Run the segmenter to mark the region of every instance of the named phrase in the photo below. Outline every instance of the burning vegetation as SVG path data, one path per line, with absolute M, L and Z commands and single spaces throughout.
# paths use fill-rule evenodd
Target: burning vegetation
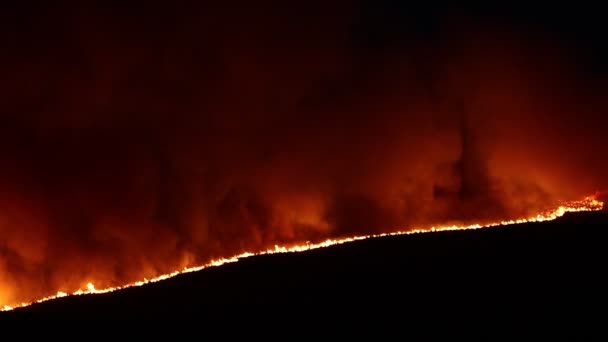
M 421 229 L 414 229 L 363 236 L 357 236 L 326 240 L 318 243 L 313 243 L 309 241 L 305 243 L 286 246 L 275 245 L 274 248 L 255 252 L 246 252 L 227 258 L 215 259 L 203 265 L 192 267 L 188 267 L 155 277 L 151 279 L 145 279 L 120 286 L 97 289 L 92 282 L 86 283 L 83 287 L 71 293 L 60 291 L 53 295 L 37 299 L 31 302 L 24 302 L 13 306 L 6 304 L 0 311 L 10 311 L 14 309 L 63 297 L 70 295 L 75 296 L 79 295 L 108 293 L 127 288 L 140 286 L 172 278 L 178 275 L 202 270 L 206 268 L 220 266 L 227 263 L 237 262 L 241 259 L 257 255 L 300 252 L 337 245 L 359 240 L 388 236 L 438 232 L 445 231 L 476 229 L 533 222 L 540 222 L 553 220 L 562 216 L 568 212 L 596 211 L 603 209 L 603 203 L 592 197 L 588 197 L 579 201 L 570 201 L 564 202 L 558 208 L 541 213 L 534 217 L 490 223 L 483 225 L 475 224 L 464 226 L 444 226 Z
M 602 79 L 589 79 L 581 67 L 584 56 L 573 56 L 568 49 L 544 34 L 454 16 L 431 29 L 406 16 L 397 20 L 384 13 L 343 3 L 307 2 L 301 5 L 264 5 L 238 10 L 193 4 L 170 8 L 148 8 L 145 13 L 103 4 L 79 5 L 48 4 L 38 11 L 20 7 L 8 8 L 0 14 L 3 42 L 0 117 L 0 305 L 6 309 L 52 296 L 110 291 L 126 286 L 134 286 L 256 254 L 310 249 L 361 238 L 432 230 L 476 228 L 526 220 L 549 220 L 575 210 L 599 210 L 602 202 L 593 198 L 569 202 L 605 186 L 608 164 L 595 151 L 604 147 Z M 444 17 L 443 13 L 425 12 L 428 18 Z M 395 31 L 390 21 L 398 21 L 402 31 Z

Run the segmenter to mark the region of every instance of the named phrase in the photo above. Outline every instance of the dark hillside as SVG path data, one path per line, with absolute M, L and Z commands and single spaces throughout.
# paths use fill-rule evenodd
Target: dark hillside
M 379 238 L 300 253 L 251 257 L 239 262 L 176 277 L 167 281 L 107 294 L 64 298 L 1 314 L 6 317 L 91 319 L 186 318 L 199 317 L 206 320 L 292 319 L 296 322 L 303 317 L 329 322 L 347 320 L 410 319 L 441 320 L 512 319 L 532 322 L 559 319 L 550 324 L 593 316 L 592 312 L 601 312 L 604 305 L 605 282 L 602 275 L 607 252 L 604 248 L 608 218 L 605 212 L 569 214 L 553 222 L 525 224 L 477 230 Z

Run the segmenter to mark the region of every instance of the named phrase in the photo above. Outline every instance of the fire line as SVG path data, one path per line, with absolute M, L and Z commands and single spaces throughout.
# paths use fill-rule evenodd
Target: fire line
M 337 245 L 360 240 L 389 236 L 404 235 L 448 231 L 467 230 L 534 222 L 552 221 L 569 212 L 597 211 L 602 210 L 604 204 L 593 196 L 590 196 L 578 201 L 566 201 L 556 208 L 529 218 L 509 220 L 486 224 L 477 224 L 462 226 L 444 226 L 377 234 L 334 239 L 328 239 L 319 243 L 306 243 L 288 247 L 276 245 L 272 248 L 255 253 L 247 252 L 227 258 L 213 260 L 204 265 L 193 267 L 188 267 L 150 279 L 146 279 L 121 286 L 98 289 L 90 282 L 86 284 L 86 288 L 78 290 L 72 293 L 61 292 L 29 302 L 12 305 L 3 305 L 0 311 L 8 311 L 59 298 L 71 296 L 98 294 L 112 292 L 127 288 L 142 286 L 146 284 L 162 281 L 182 274 L 194 272 L 213 267 L 235 262 L 248 257 L 259 255 L 300 252 Z

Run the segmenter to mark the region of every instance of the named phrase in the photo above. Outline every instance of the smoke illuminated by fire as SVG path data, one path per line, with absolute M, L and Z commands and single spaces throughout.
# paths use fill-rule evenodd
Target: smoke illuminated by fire
M 98 294 L 112 292 L 127 288 L 140 286 L 168 279 L 178 275 L 202 270 L 207 268 L 235 262 L 241 259 L 257 255 L 300 252 L 342 244 L 354 241 L 379 237 L 448 231 L 468 230 L 533 222 L 540 222 L 554 220 L 569 212 L 595 211 L 603 209 L 603 203 L 592 197 L 587 197 L 583 200 L 563 202 L 558 208 L 538 214 L 534 217 L 490 223 L 482 225 L 478 224 L 463 226 L 442 226 L 379 234 L 358 236 L 336 239 L 328 239 L 319 243 L 307 243 L 288 246 L 275 245 L 274 248 L 256 252 L 246 252 L 232 257 L 213 260 L 204 265 L 193 267 L 188 267 L 150 279 L 146 279 L 121 286 L 98 289 L 90 282 L 86 283 L 85 288 L 76 290 L 70 294 L 74 296 L 89 294 Z M 65 292 L 59 291 L 54 295 L 38 299 L 28 303 L 12 304 L 5 304 L 0 311 L 9 311 L 14 309 L 63 297 L 70 296 Z
M 437 8 L 422 2 L 374 1 L 322 1 L 286 2 L 264 0 L 220 7 L 201 1 L 130 8 L 106 2 L 49 2 L 36 8 L 17 2 L 0 10 L 0 196 L 0 305 L 18 306 L 55 293 L 59 296 L 107 291 L 129 284 L 140 284 L 198 265 L 216 265 L 271 248 L 264 253 L 311 248 L 384 234 L 408 227 L 476 228 L 519 218 L 550 219 L 569 211 L 598 209 L 598 203 L 588 201 L 554 204 L 608 187 L 606 148 L 606 77 L 593 66 L 595 51 L 576 48 L 584 39 L 559 40 L 551 26 L 543 27 L 540 16 L 531 14 L 533 25 L 525 26 L 525 20 L 506 20 L 503 6 L 496 17 Z

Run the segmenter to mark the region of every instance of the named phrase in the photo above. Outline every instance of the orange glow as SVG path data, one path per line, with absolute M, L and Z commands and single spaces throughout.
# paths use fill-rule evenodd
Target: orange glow
M 603 203 L 594 196 L 590 196 L 578 201 L 563 201 L 557 208 L 540 213 L 533 217 L 514 220 L 509 220 L 485 224 L 475 224 L 463 226 L 454 225 L 415 229 L 380 234 L 356 236 L 336 239 L 328 239 L 319 243 L 306 243 L 288 246 L 282 246 L 276 245 L 272 248 L 257 252 L 247 252 L 227 258 L 213 260 L 206 264 L 194 267 L 188 267 L 150 279 L 146 279 L 116 287 L 111 287 L 103 289 L 98 289 L 90 281 L 82 288 L 75 291 L 70 294 L 60 291 L 54 295 L 38 299 L 32 302 L 9 305 L 5 303 L 0 311 L 8 311 L 18 308 L 67 296 L 108 293 L 127 288 L 140 286 L 168 279 L 181 274 L 195 272 L 207 268 L 236 262 L 241 259 L 257 255 L 300 252 L 342 244 L 354 241 L 387 236 L 405 235 L 446 231 L 467 230 L 509 225 L 532 222 L 539 222 L 555 220 L 568 212 L 599 211 L 603 209 Z

